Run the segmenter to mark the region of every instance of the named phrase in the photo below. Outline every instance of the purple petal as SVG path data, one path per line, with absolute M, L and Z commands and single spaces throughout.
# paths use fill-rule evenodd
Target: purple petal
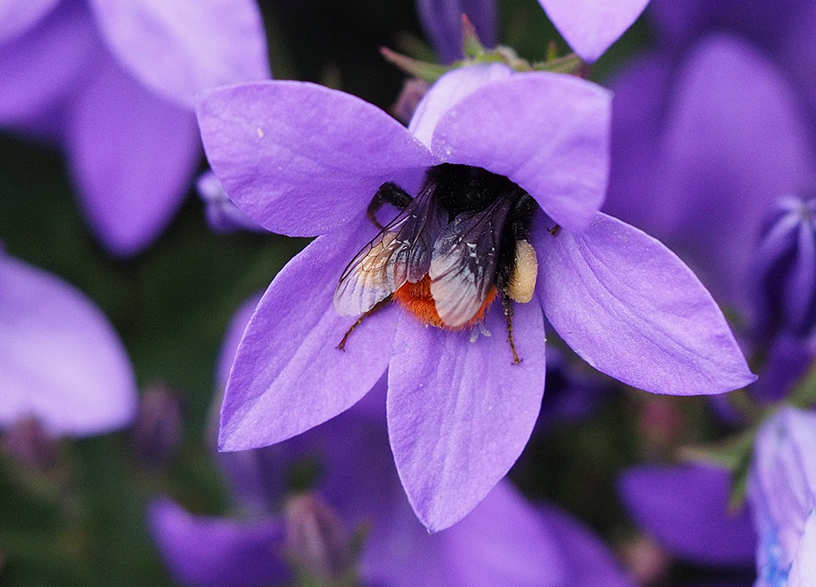
M 395 308 L 386 308 L 367 318 L 349 339 L 344 352 L 336 348 L 354 320 L 337 316 L 332 301 L 335 287 L 346 264 L 377 233 L 374 226 L 363 214 L 352 225 L 320 237 L 285 266 L 266 291 L 244 334 L 227 386 L 223 405 L 219 446 L 223 450 L 240 450 L 272 444 L 300 433 L 344 411 L 370 390 L 387 368 L 396 320 Z
M 442 63 L 450 63 L 463 58 L 462 17 L 465 13 L 474 25 L 482 43 L 487 47 L 494 47 L 496 39 L 497 18 L 495 0 L 417 0 L 417 8 L 421 23 L 434 48 L 437 55 Z
M 225 388 L 231 368 L 235 358 L 237 349 L 242 338 L 246 327 L 251 317 L 254 313 L 261 298 L 261 294 L 257 294 L 252 296 L 238 308 L 231 319 L 219 353 L 216 374 L 216 383 L 219 388 Z
M 608 194 L 604 204 L 604 212 L 635 226 L 644 228 L 649 226 L 648 219 L 656 214 L 652 206 L 644 206 L 644 194 L 651 194 L 656 184 L 657 163 L 660 153 L 659 146 L 663 129 L 667 101 L 670 96 L 673 63 L 669 56 L 658 53 L 648 53 L 639 55 L 616 73 L 609 85 L 614 94 L 611 137 L 611 165 Z
M 199 122 L 208 159 L 232 200 L 251 218 L 269 230 L 289 235 L 308 236 L 325 233 L 352 220 L 367 207 L 378 187 L 406 169 L 426 167 L 434 163 L 430 153 L 400 124 L 381 110 L 351 95 L 312 84 L 300 82 L 268 82 L 218 89 L 205 94 L 198 106 Z
M 145 85 L 182 107 L 194 108 L 194 94 L 202 90 L 222 85 L 270 78 L 270 73 L 263 25 L 257 5 L 251 0 L 211 0 L 204 2 L 193 0 L 130 0 L 126 2 L 112 2 L 108 0 L 90 0 L 91 6 L 108 45 L 123 65 Z
M 749 566 L 753 564 L 757 538 L 747 511 L 744 507 L 739 513 L 730 513 L 728 504 L 730 489 L 729 475 L 725 470 L 707 466 L 689 465 L 672 467 L 642 466 L 630 469 L 624 473 L 619 482 L 619 492 L 627 509 L 641 527 L 656 538 L 662 546 L 677 556 L 693 563 L 724 566 Z
M 808 517 L 793 562 L 788 580 L 787 587 L 808 587 L 816 584 L 816 511 L 812 511 Z
M 609 159 L 609 132 L 611 116 L 611 93 L 592 83 L 567 75 L 540 72 L 514 75 L 485 85 L 459 101 L 444 114 L 436 128 L 433 138 L 433 152 L 449 162 L 477 166 L 507 177 L 527 191 L 556 222 L 569 229 L 579 231 L 587 227 L 602 204 L 607 186 Z
M 409 315 L 403 315 L 399 325 L 389 372 L 388 420 L 390 441 L 399 473 L 411 503 L 421 521 L 433 532 L 448 527 L 468 513 L 508 471 L 526 444 L 537 416 L 544 387 L 545 365 L 545 342 L 543 320 L 540 307 L 534 303 L 515 305 L 514 336 L 521 363 L 514 365 L 506 335 L 506 324 L 498 302 L 488 313 L 486 325 L 493 336 L 482 336 L 470 343 L 471 332 L 454 332 L 428 327 Z
M 513 70 L 504 64 L 495 63 L 487 65 L 479 65 L 457 68 L 443 75 L 428 91 L 418 105 L 409 125 L 409 129 L 417 139 L 430 148 L 432 144 L 433 135 L 441 117 L 453 106 L 472 93 L 482 87 L 498 80 L 507 78 L 513 75 Z
M 543 522 L 557 538 L 563 552 L 563 563 L 569 571 L 568 580 L 562 584 L 572 587 L 634 587 L 634 581 L 625 574 L 610 548 L 581 523 L 564 512 L 550 505 L 539 505 L 538 509 Z
M 289 574 L 284 561 L 284 521 L 275 518 L 248 522 L 242 522 L 226 518 L 194 516 L 167 498 L 153 501 L 149 508 L 149 521 L 153 537 L 167 566 L 177 583 L 198 587 L 259 587 L 285 581 Z
M 137 400 L 135 378 L 124 348 L 117 335 L 103 314 L 78 290 L 56 277 L 10 257 L 0 251 L 0 380 L 0 426 L 7 427 L 22 417 L 33 416 L 49 434 L 83 436 L 105 432 L 127 425 L 135 415 Z
M 599 214 L 586 233 L 577 235 L 565 230 L 554 236 L 543 230 L 536 232 L 535 245 L 543 260 L 539 291 L 547 317 L 566 343 L 591 365 L 625 383 L 651 392 L 678 395 L 715 394 L 743 387 L 755 380 L 719 308 L 688 267 L 659 242 L 633 227 L 603 214 Z
M 24 36 L 0 46 L 0 70 L 3 74 L 0 78 L 0 122 L 4 125 L 23 125 L 32 122 L 65 99 L 81 82 L 94 53 L 104 50 L 99 42 L 86 9 L 72 2 L 65 2 Z
M 560 546 L 561 539 L 556 528 L 545 522 L 530 504 L 506 481 L 498 484 L 473 511 L 453 527 L 438 534 L 439 542 L 447 556 L 447 563 L 457 571 L 458 581 L 452 584 L 470 587 L 492 587 L 500 585 L 511 585 L 515 587 L 556 587 L 568 584 L 573 587 L 574 583 L 568 580 L 570 572 L 568 560 Z
M 373 527 L 371 536 L 364 548 L 360 575 L 371 584 L 395 587 L 493 587 L 499 585 L 511 585 L 515 587 L 555 587 L 564 585 L 567 574 L 563 552 L 552 529 L 542 522 L 537 512 L 505 481 L 500 481 L 481 503 L 464 519 L 449 529 L 431 535 L 418 521 L 403 496 L 393 504 L 388 516 Z
M 93 228 L 105 246 L 114 254 L 125 256 L 137 253 L 155 239 L 168 223 L 183 199 L 200 156 L 200 146 L 195 117 L 183 109 L 155 96 L 118 67 L 108 55 L 101 60 L 99 73 L 76 101 L 68 123 L 67 136 L 68 157 L 74 180 L 78 187 L 82 205 Z
M 615 2 L 607 2 L 603 0 L 539 0 L 547 15 L 564 38 L 578 55 L 586 61 L 592 62 L 596 60 L 631 26 L 643 11 L 649 0 L 630 0 Z
M 0 6 L 0 43 L 4 43 L 26 32 L 33 27 L 56 6 L 59 0 L 5 0 Z

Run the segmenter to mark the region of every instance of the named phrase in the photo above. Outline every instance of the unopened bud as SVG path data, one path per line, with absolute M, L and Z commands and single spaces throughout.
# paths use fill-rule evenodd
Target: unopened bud
M 814 217 L 816 210 L 816 199 L 802 199 L 791 195 L 777 201 L 768 217 L 758 246 L 753 273 L 758 281 L 755 302 L 758 330 L 764 333 L 784 331 L 799 336 L 806 336 L 813 332 L 816 319 L 816 223 Z
M 206 215 L 209 226 L 214 232 L 226 234 L 240 230 L 246 230 L 254 232 L 263 232 L 264 229 L 244 214 L 229 198 L 220 181 L 211 170 L 201 175 L 197 183 L 197 192 L 206 205 Z
M 349 540 L 340 517 L 322 500 L 314 494 L 303 494 L 290 499 L 285 506 L 287 551 L 297 570 L 307 577 L 332 585 L 345 585 L 352 572 L 352 554 Z
M 146 389 L 142 396 L 138 414 L 131 433 L 132 444 L 136 457 L 141 464 L 150 467 L 160 467 L 166 465 L 175 457 L 182 443 L 182 411 L 178 395 L 168 387 L 161 385 L 156 385 Z

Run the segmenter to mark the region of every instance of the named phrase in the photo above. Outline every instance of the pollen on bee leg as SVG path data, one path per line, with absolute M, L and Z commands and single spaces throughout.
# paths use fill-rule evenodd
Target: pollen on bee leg
M 369 310 L 361 315 L 351 326 L 346 332 L 337 347 L 335 348 L 343 352 L 348 339 L 352 333 L 363 321 L 367 317 L 381 309 L 390 303 L 392 296 L 389 296 L 378 302 Z
M 507 324 L 508 340 L 513 357 L 513 364 L 519 364 L 522 360 L 519 356 L 516 349 L 513 333 L 513 300 L 503 292 L 501 298 L 503 309 Z
M 538 271 L 538 265 L 536 252 L 532 245 L 526 240 L 517 240 L 516 246 L 514 267 L 506 288 L 507 295 L 513 300 L 520 303 L 526 303 L 530 301 L 534 294 Z

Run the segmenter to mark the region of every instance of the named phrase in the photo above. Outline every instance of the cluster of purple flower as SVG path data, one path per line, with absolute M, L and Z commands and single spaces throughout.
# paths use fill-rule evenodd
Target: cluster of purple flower
M 167 497 L 153 499 L 146 515 L 157 548 L 178 583 L 207 586 L 628 586 L 663 578 L 631 561 L 628 573 L 600 537 L 559 506 L 528 501 L 505 477 L 548 417 L 587 411 L 574 403 L 540 414 L 545 393 L 554 397 L 556 374 L 590 398 L 606 394 L 607 383 L 587 382 L 572 367 L 572 353 L 619 385 L 665 396 L 705 396 L 730 438 L 718 445 L 682 449 L 698 463 L 638 465 L 620 473 L 618 491 L 631 519 L 659 552 L 696 566 L 728 569 L 733 584 L 769 587 L 816 586 L 816 370 L 816 241 L 813 140 L 816 135 L 816 10 L 808 0 L 789 0 L 771 7 L 760 1 L 651 0 L 655 46 L 617 71 L 606 88 L 587 80 L 589 68 L 639 18 L 649 0 L 602 4 L 592 0 L 539 0 L 549 19 L 581 60 L 574 73 L 561 73 L 562 58 L 531 65 L 496 43 L 496 6 L 489 0 L 419 0 L 416 10 L 443 66 L 401 58 L 413 72 L 432 72 L 407 126 L 361 98 L 314 83 L 270 80 L 263 21 L 252 0 L 14 0 L 0 5 L 0 124 L 16 133 L 60 146 L 90 226 L 103 247 L 118 258 L 135 256 L 155 240 L 180 206 L 204 151 L 212 169 L 198 183 L 212 229 L 263 231 L 315 239 L 280 271 L 265 293 L 247 302 L 235 316 L 223 344 L 216 376 L 220 421 L 215 455 L 233 502 L 234 517 L 199 516 Z M 137 417 L 137 384 L 125 348 L 103 314 L 77 289 L 0 251 L 0 422 L 11 450 L 23 455 L 40 437 L 87 436 L 125 427 Z M 158 399 L 145 393 L 141 412 L 156 415 L 153 456 L 178 439 L 178 428 L 163 429 L 162 419 L 181 418 Z

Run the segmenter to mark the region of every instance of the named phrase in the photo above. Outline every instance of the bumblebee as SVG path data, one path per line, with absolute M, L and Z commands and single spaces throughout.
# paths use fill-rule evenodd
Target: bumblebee
M 535 250 L 529 242 L 532 221 L 539 207 L 531 196 L 507 178 L 474 166 L 442 164 L 428 169 L 422 187 L 415 199 L 394 183 L 383 184 L 373 198 L 368 210 L 368 217 L 381 228 L 380 233 L 356 255 L 342 273 L 333 298 L 335 310 L 342 316 L 361 316 L 346 334 L 338 347 L 342 350 L 348 337 L 364 317 L 394 300 L 423 323 L 444 329 L 459 330 L 480 324 L 492 303 L 499 297 L 503 307 L 514 364 L 520 362 L 512 336 L 513 302 L 528 303 L 534 295 L 538 266 Z M 387 203 L 400 211 L 391 222 L 382 227 L 377 221 L 376 214 Z

